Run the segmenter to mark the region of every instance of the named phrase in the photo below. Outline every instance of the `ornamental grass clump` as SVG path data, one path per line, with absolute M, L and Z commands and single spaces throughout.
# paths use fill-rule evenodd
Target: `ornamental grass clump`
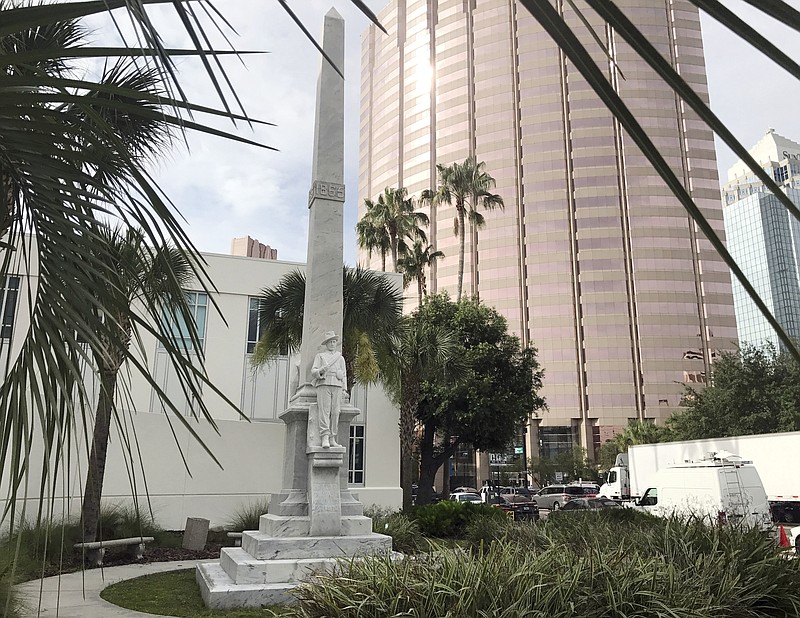
M 417 523 L 404 514 L 400 512 L 374 507 L 366 508 L 364 514 L 372 519 L 373 532 L 387 535 L 392 537 L 392 550 L 406 554 L 411 554 L 429 549 L 429 543 L 422 534 Z
M 295 614 L 307 618 L 450 617 L 483 616 L 497 618 L 545 617 L 618 618 L 759 618 L 800 615 L 800 561 L 783 558 L 769 535 L 758 530 L 707 526 L 699 522 L 652 518 L 644 514 L 620 511 L 572 514 L 536 524 L 475 519 L 469 526 L 469 551 L 439 547 L 401 562 L 384 557 L 342 563 L 339 573 L 319 576 L 295 591 L 300 601 Z

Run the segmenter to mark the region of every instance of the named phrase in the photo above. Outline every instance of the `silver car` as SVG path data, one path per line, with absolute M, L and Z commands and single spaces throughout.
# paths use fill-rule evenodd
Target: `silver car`
M 583 498 L 585 495 L 584 488 L 578 485 L 573 485 L 560 484 L 548 486 L 542 489 L 533 498 L 540 509 L 542 508 L 552 510 L 557 510 L 567 502 L 576 498 Z

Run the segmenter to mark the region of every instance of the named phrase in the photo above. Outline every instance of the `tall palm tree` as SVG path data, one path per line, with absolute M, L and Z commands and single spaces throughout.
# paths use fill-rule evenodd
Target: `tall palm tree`
M 489 211 L 497 207 L 502 209 L 504 205 L 502 196 L 489 192 L 495 185 L 495 179 L 485 171 L 485 162 L 478 163 L 474 157 L 469 157 L 461 164 L 454 162 L 451 166 L 436 165 L 439 178 L 436 190 L 427 190 L 423 192 L 422 199 L 436 206 L 445 204 L 456 208 L 456 221 L 455 232 L 459 240 L 459 249 L 457 291 L 457 301 L 462 297 L 464 266 L 465 238 L 465 221 L 467 217 L 477 229 L 486 224 L 482 214 L 478 210 L 479 206 Z M 472 247 L 473 253 L 477 247 Z
M 356 233 L 358 246 L 362 249 L 367 250 L 370 259 L 374 252 L 380 254 L 381 258 L 381 270 L 386 272 L 386 256 L 390 249 L 390 241 L 389 236 L 384 226 L 378 224 L 373 216 L 371 216 L 374 206 L 370 200 L 366 199 L 367 213 L 356 223 Z
M 33 439 L 41 439 L 51 461 L 64 455 L 71 427 L 83 427 L 88 434 L 88 419 L 94 404 L 81 380 L 86 343 L 95 351 L 109 345 L 121 351 L 130 369 L 143 375 L 169 411 L 193 431 L 181 410 L 170 401 L 141 360 L 140 350 L 129 350 L 129 342 L 106 316 L 120 316 L 158 339 L 189 396 L 197 401 L 198 414 L 214 422 L 202 398 L 201 388 L 221 394 L 206 378 L 201 354 L 189 355 L 172 341 L 167 330 L 140 317 L 120 295 L 108 295 L 109 264 L 116 263 L 114 253 L 105 243 L 103 222 L 110 221 L 141 230 L 142 243 L 157 246 L 170 245 L 188 261 L 200 287 L 208 292 L 209 284 L 198 255 L 183 230 L 181 220 L 147 175 L 146 166 L 170 145 L 173 128 L 198 130 L 219 135 L 227 134 L 180 117 L 181 109 L 233 118 L 245 116 L 195 105 L 169 95 L 175 88 L 171 58 L 174 53 L 194 54 L 206 60 L 216 52 L 168 50 L 161 44 L 142 0 L 39 4 L 0 0 L 0 265 L 0 274 L 39 272 L 35 283 L 28 277 L 21 287 L 30 299 L 29 328 L 8 360 L 0 393 L 0 449 L 14 454 L 0 461 L 3 476 L 13 480 L 10 489 L 12 505 L 22 484 Z M 83 44 L 86 32 L 77 18 L 125 6 L 147 49 L 93 47 Z M 112 57 L 96 79 L 77 59 Z M 187 325 L 191 337 L 196 339 L 189 305 L 180 297 L 174 311 Z M 185 17 L 184 28 L 196 32 L 196 19 L 181 0 L 171 6 Z M 175 275 L 169 275 L 174 286 L 181 284 Z M 148 64 L 134 57 L 150 56 Z
M 402 314 L 402 293 L 395 289 L 383 275 L 357 267 L 353 269 L 344 266 L 343 291 L 342 357 L 344 357 L 347 371 L 347 391 L 351 391 L 356 380 L 365 385 L 374 382 L 378 372 L 375 347 L 396 329 Z M 263 290 L 259 299 L 259 320 L 262 325 L 262 336 L 255 348 L 251 362 L 255 367 L 265 364 L 285 350 L 296 352 L 301 346 L 306 279 L 301 271 L 293 271 L 284 276 L 276 286 Z
M 433 246 L 424 242 L 420 239 L 416 239 L 411 249 L 398 259 L 398 266 L 404 277 L 404 285 L 407 286 L 412 280 L 416 280 L 418 292 L 418 302 L 420 306 L 427 295 L 426 274 L 426 269 L 436 262 L 436 260 L 444 256 L 443 252 L 435 250 Z
M 135 334 L 135 325 L 130 318 L 130 311 L 134 304 L 146 310 L 153 322 L 164 322 L 164 316 L 177 315 L 180 311 L 185 287 L 194 275 L 184 253 L 169 246 L 151 247 L 144 242 L 145 234 L 139 229 L 117 229 L 99 228 L 98 233 L 103 249 L 99 259 L 106 261 L 106 269 L 97 285 L 103 292 L 103 299 L 111 309 L 99 316 L 105 328 L 96 330 L 96 336 L 89 344 L 95 369 L 99 378 L 99 390 L 81 514 L 84 542 L 96 541 L 108 443 L 112 419 L 118 413 L 115 404 L 119 374 L 126 360 L 128 349 Z
M 360 246 L 365 249 L 378 248 L 382 250 L 387 245 L 392 258 L 393 272 L 398 272 L 398 257 L 408 250 L 407 240 L 417 238 L 427 240 L 422 226 L 428 226 L 429 220 L 426 214 L 416 211 L 415 200 L 407 195 L 407 191 L 404 187 L 395 188 L 387 187 L 377 200 L 365 199 L 366 212 L 357 225 Z M 369 239 L 378 239 L 377 242 L 369 243 Z
M 403 509 L 408 510 L 412 504 L 412 484 L 414 465 L 414 453 L 417 440 L 417 415 L 420 402 L 423 383 L 444 380 L 459 382 L 466 374 L 464 359 L 459 354 L 461 349 L 454 334 L 448 330 L 424 320 L 416 314 L 404 318 L 401 325 L 379 349 L 380 365 L 381 370 L 379 379 L 392 399 L 399 407 L 400 417 L 399 421 L 401 458 L 401 486 L 403 490 Z

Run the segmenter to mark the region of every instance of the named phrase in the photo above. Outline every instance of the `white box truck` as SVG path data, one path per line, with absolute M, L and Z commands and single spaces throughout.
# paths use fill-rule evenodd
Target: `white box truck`
M 650 485 L 644 492 L 641 498 L 631 505 L 659 516 L 694 516 L 715 524 L 736 524 L 767 529 L 771 527 L 771 518 L 766 493 L 755 466 L 730 453 L 723 452 L 703 460 L 671 464 L 658 470 L 650 480 Z
M 668 465 L 706 458 L 709 454 L 724 451 L 737 454 L 745 461 L 752 461 L 763 483 L 774 519 L 778 521 L 800 522 L 800 475 L 797 471 L 797 459 L 800 455 L 800 432 L 780 433 L 685 441 L 633 446 L 625 453 L 621 453 L 607 475 L 606 483 L 601 487 L 600 494 L 611 498 L 624 500 L 641 497 L 646 489 L 651 485 L 656 472 Z

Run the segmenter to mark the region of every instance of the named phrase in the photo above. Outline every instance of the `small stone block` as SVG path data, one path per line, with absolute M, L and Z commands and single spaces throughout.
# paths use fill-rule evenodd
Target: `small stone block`
M 205 547 L 207 540 L 209 524 L 209 519 L 189 517 L 186 522 L 186 525 L 183 537 L 182 548 L 195 551 L 202 551 Z

